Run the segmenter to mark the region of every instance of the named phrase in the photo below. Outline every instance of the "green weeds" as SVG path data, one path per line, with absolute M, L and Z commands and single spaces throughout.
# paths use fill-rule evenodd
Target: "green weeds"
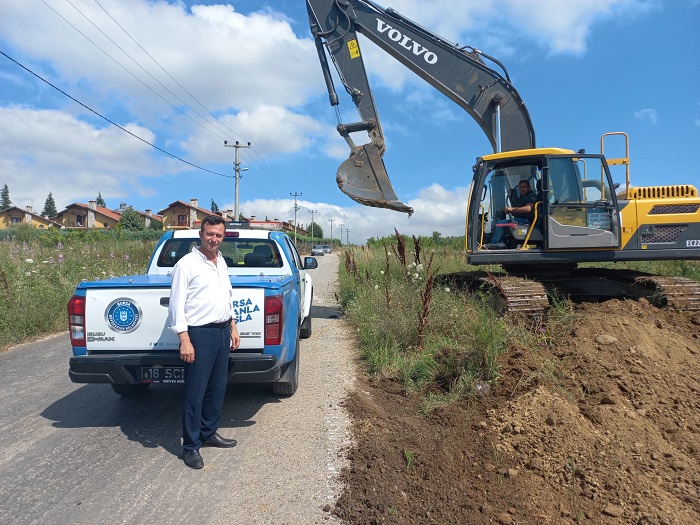
M 0 348 L 49 333 L 67 330 L 67 315 L 66 306 L 77 284 L 84 280 L 95 280 L 144 272 L 156 241 L 126 240 L 105 235 L 100 238 L 96 236 L 90 240 L 47 232 L 45 236 L 31 232 L 34 236 L 27 240 L 22 236 L 0 241 Z
M 425 397 L 424 409 L 428 411 L 471 395 L 476 381 L 494 381 L 498 379 L 498 356 L 504 349 L 509 333 L 502 318 L 493 312 L 481 298 L 456 293 L 437 283 L 436 276 L 441 272 L 452 272 L 463 268 L 463 253 L 442 247 L 432 250 L 421 248 L 421 239 L 401 237 L 397 231 L 394 243 L 345 251 L 339 277 L 339 299 L 348 319 L 357 327 L 362 357 L 370 374 L 400 380 L 407 390 L 422 393 Z

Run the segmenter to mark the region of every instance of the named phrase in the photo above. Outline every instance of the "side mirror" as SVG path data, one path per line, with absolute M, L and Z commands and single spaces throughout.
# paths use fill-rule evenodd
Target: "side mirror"
M 302 267 L 306 270 L 316 269 L 318 267 L 318 263 L 315 257 L 305 257 L 304 260 L 304 267 Z

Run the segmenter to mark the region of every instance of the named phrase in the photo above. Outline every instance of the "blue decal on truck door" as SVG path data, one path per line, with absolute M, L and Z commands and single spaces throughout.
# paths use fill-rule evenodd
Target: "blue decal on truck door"
M 125 334 L 135 331 L 141 323 L 142 313 L 141 309 L 138 305 L 127 298 L 120 298 L 111 302 L 108 306 L 105 312 L 105 318 L 110 327 L 113 331 Z

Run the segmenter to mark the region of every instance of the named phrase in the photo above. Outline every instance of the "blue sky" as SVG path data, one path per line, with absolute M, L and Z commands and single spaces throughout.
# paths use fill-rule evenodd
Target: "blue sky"
M 361 42 L 386 140 L 385 164 L 399 198 L 414 207 L 415 215 L 363 207 L 346 197 L 335 185 L 335 171 L 350 151 L 335 130 L 335 113 L 329 104 L 302 0 L 239 0 L 226 3 L 120 0 L 5 0 L 0 1 L 0 50 L 90 108 L 157 147 L 217 174 L 193 168 L 151 147 L 98 117 L 0 54 L 0 186 L 7 183 L 13 205 L 41 210 L 50 191 L 60 209 L 73 202 L 86 202 L 101 194 L 111 209 L 124 202 L 141 210 L 158 210 L 177 200 L 197 199 L 207 209 L 212 199 L 223 209 L 234 209 L 233 149 L 224 147 L 223 140 L 251 142 L 253 148 L 241 150 L 241 165 L 247 168 L 240 183 L 240 209 L 244 214 L 286 220 L 294 219 L 294 193 L 298 194 L 297 222 L 305 226 L 313 218 L 336 239 L 343 224 L 343 240 L 361 244 L 369 237 L 394 233 L 463 235 L 467 191 L 474 158 L 491 150 L 479 126 L 461 109 L 367 41 Z M 632 185 L 638 186 L 690 183 L 700 188 L 700 35 L 700 0 L 499 0 L 472 2 L 461 0 L 386 0 L 382 2 L 453 42 L 478 48 L 503 62 L 532 116 L 538 144 L 598 152 L 601 133 L 624 130 L 630 137 Z M 340 110 L 345 123 L 358 119 L 351 99 L 342 96 Z M 621 141 L 606 143 L 607 156 L 623 156 Z M 615 180 L 624 183 L 624 171 L 614 172 Z

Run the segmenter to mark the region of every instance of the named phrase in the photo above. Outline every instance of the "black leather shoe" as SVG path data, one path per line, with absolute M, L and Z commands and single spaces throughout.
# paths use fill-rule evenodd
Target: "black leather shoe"
M 204 467 L 203 459 L 198 450 L 184 450 L 183 456 L 184 462 L 188 467 L 195 469 L 200 469 Z
M 217 433 L 214 433 L 208 440 L 204 442 L 202 446 L 212 447 L 227 448 L 235 447 L 237 445 L 237 441 L 234 439 L 228 439 L 224 438 Z

